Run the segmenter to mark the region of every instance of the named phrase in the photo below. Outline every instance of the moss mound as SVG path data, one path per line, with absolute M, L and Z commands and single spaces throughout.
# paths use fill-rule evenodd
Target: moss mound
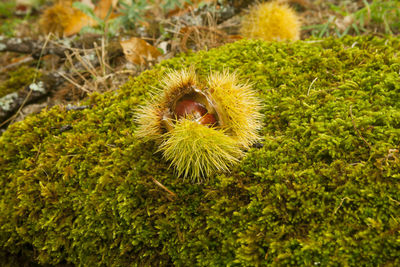
M 0 251 L 3 258 L 22 257 L 33 259 L 41 264 L 60 264 L 123 266 L 135 263 L 142 265 L 195 265 L 218 266 L 232 265 L 249 266 L 273 264 L 280 265 L 400 265 L 400 77 L 399 38 L 382 39 L 375 37 L 346 37 L 342 39 L 301 41 L 288 44 L 245 40 L 210 51 L 178 57 L 167 61 L 127 83 L 119 92 L 92 96 L 89 102 L 91 109 L 69 110 L 57 107 L 13 125 L 0 137 Z M 133 119 L 137 106 L 150 96 L 150 89 L 158 86 L 162 76 L 168 68 L 177 69 L 194 65 L 201 77 L 206 77 L 210 70 L 237 69 L 239 77 L 250 80 L 263 103 L 264 123 L 262 148 L 252 148 L 230 174 L 219 174 L 203 184 L 192 184 L 176 177 L 151 142 L 144 143 L 135 138 L 135 126 Z M 164 185 L 169 191 L 162 188 L 156 181 Z

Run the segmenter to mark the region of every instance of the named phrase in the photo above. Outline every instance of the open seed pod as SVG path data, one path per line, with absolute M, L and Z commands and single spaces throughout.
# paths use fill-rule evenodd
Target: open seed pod
M 177 71 L 173 71 L 167 74 L 163 82 L 162 92 L 153 97 L 152 101 L 139 109 L 136 120 L 139 125 L 136 136 L 161 142 L 159 149 L 167 160 L 175 167 L 179 176 L 188 177 L 198 181 L 209 176 L 216 171 L 229 171 L 229 167 L 238 161 L 243 155 L 242 148 L 247 148 L 259 138 L 257 133 L 260 123 L 259 103 L 248 85 L 240 85 L 235 74 L 231 74 L 226 71 L 222 73 L 215 73 L 210 75 L 207 86 L 202 86 L 198 81 L 193 68 Z
M 236 141 L 224 133 L 224 131 L 202 125 L 193 120 L 185 118 L 177 122 L 172 130 L 168 132 L 164 135 L 164 139 L 159 148 L 163 153 L 166 160 L 170 161 L 175 168 L 179 176 L 188 177 L 195 181 L 200 181 L 207 178 L 213 173 L 217 171 L 228 172 L 230 166 L 238 162 L 243 155 L 242 151 L 237 145 Z
M 173 129 L 173 124 L 180 120 L 184 118 L 190 119 L 190 120 L 202 125 L 206 125 L 210 127 L 218 126 L 218 115 L 213 104 L 207 95 L 195 85 L 181 87 L 179 92 L 174 92 L 174 97 L 165 97 L 166 102 L 165 107 L 163 114 L 163 121 L 165 128 L 169 131 Z
M 209 75 L 207 83 L 207 93 L 215 104 L 215 110 L 222 128 L 227 131 L 225 132 L 236 140 L 240 146 L 247 149 L 254 143 L 259 140 L 258 131 L 261 126 L 260 121 L 261 117 L 261 113 L 259 113 L 260 105 L 259 101 L 252 90 L 250 85 L 246 83 L 241 84 L 235 73 L 229 73 L 227 70 L 221 73 L 217 72 Z

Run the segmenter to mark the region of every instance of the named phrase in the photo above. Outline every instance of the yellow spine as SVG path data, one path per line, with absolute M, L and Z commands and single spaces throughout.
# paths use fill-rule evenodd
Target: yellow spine
M 301 25 L 300 20 L 295 11 L 286 4 L 275 1 L 258 4 L 250 10 L 248 15 L 243 18 L 240 30 L 241 35 L 246 38 L 259 39 L 269 41 L 298 40 L 300 37 L 300 29 Z

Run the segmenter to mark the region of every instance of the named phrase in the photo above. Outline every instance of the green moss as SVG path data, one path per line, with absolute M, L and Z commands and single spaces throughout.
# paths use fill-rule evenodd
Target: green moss
M 17 91 L 26 86 L 27 86 L 32 83 L 35 79 L 40 78 L 41 74 L 36 69 L 24 66 L 23 66 L 14 71 L 9 73 L 9 78 L 4 82 L 0 84 L 0 98 L 6 96 L 6 95 Z
M 244 266 L 267 265 L 399 265 L 400 237 L 400 79 L 399 38 L 381 39 L 367 36 L 285 43 L 269 43 L 245 40 L 210 51 L 182 56 L 166 61 L 129 82 L 116 94 L 93 95 L 89 101 L 93 108 L 79 111 L 67 111 L 62 107 L 57 107 L 13 125 L 0 137 L 0 249 L 6 253 L 34 259 L 41 264 L 67 262 L 82 265 L 128 266 L 135 263 L 147 266 L 174 264 L 180 266 L 194 265 L 217 266 L 233 265 Z M 134 110 L 148 98 L 153 87 L 157 87 L 164 72 L 169 68 L 181 68 L 195 65 L 201 78 L 205 78 L 211 70 L 236 69 L 240 77 L 251 81 L 263 104 L 264 124 L 262 131 L 263 147 L 250 149 L 244 159 L 228 174 L 219 174 L 203 184 L 192 184 L 177 178 L 160 155 L 155 144 L 142 142 L 135 138 Z M 156 184 L 153 178 L 175 193 L 175 197 Z

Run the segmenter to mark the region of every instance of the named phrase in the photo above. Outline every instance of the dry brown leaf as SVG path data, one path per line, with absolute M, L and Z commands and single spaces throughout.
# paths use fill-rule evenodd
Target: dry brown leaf
M 96 21 L 85 14 L 79 11 L 76 11 L 70 18 L 68 23 L 64 29 L 64 36 L 70 36 L 74 34 L 79 33 L 82 28 L 86 26 L 94 26 L 98 23 Z
M 147 61 L 149 61 L 155 59 L 159 56 L 161 55 L 160 51 L 156 48 L 148 43 L 142 39 L 134 37 L 133 36 L 130 40 L 120 41 L 120 44 L 123 50 L 125 56 L 128 61 L 135 64 L 143 64 Z
M 69 19 L 69 24 L 65 27 L 64 32 L 64 36 L 69 36 L 78 33 L 83 27 L 88 26 L 96 26 L 97 22 L 93 19 L 78 10 L 75 11 L 73 16 Z M 94 10 L 95 15 L 101 19 L 105 19 L 109 11 L 115 7 L 118 1 L 116 0 L 100 0 L 96 6 Z
M 118 0 L 101 0 L 96 6 L 94 10 L 95 15 L 100 18 L 103 19 L 105 19 L 111 7 L 113 10 L 118 2 Z

